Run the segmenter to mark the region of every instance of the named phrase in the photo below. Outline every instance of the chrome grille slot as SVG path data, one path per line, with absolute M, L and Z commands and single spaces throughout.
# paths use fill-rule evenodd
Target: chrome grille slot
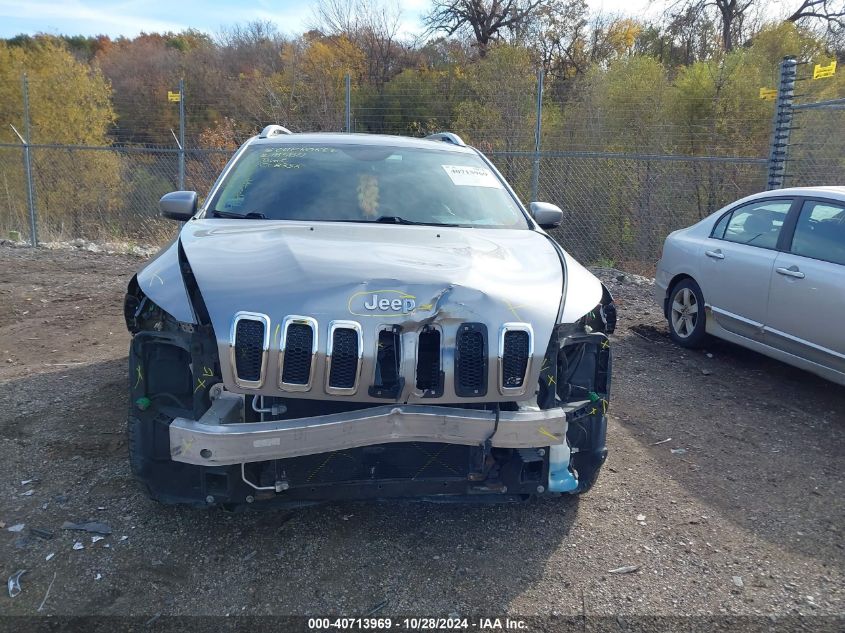
M 499 390 L 504 395 L 518 395 L 524 393 L 526 389 L 526 381 L 533 352 L 533 331 L 529 323 L 505 323 L 500 330 L 498 357 L 499 369 Z
M 317 350 L 317 324 L 314 318 L 292 315 L 285 318 L 284 322 L 279 360 L 280 364 L 280 387 L 285 390 L 292 391 L 307 391 L 311 389 L 315 355 Z
M 361 326 L 357 323 L 349 321 L 334 321 L 330 324 L 329 331 L 327 354 L 327 374 L 326 391 L 333 394 L 344 395 L 353 395 L 357 390 L 363 352 L 363 342 Z
M 269 317 L 260 313 L 238 312 L 233 320 L 230 336 L 230 361 L 236 385 L 245 388 L 257 388 L 262 386 L 265 378 L 269 343 Z
M 332 361 L 330 373 L 329 386 L 340 388 L 351 388 L 355 386 L 358 361 L 358 338 L 356 332 L 350 329 L 336 329 L 333 334 L 332 341 L 333 345 L 331 357 Z
M 373 397 L 393 399 L 398 398 L 404 386 L 404 379 L 401 374 L 401 328 L 397 326 L 385 326 L 379 333 L 377 343 L 374 383 L 369 389 L 369 395 Z
M 259 381 L 261 376 L 261 369 L 263 352 L 264 324 L 258 321 L 243 319 L 238 322 L 236 330 L 236 372 L 239 378 L 249 381 Z
M 488 364 L 487 355 L 487 329 L 483 323 L 465 323 L 460 326 L 457 334 L 455 352 L 455 394 L 462 397 L 475 397 L 487 395 L 487 385 Z
M 443 393 L 443 374 L 441 366 L 441 332 L 434 327 L 426 326 L 420 333 L 418 341 L 416 376 L 416 388 L 423 392 L 423 397 L 440 397 Z

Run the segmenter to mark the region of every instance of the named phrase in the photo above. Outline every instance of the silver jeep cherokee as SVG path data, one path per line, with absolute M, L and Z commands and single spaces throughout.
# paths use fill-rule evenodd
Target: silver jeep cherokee
M 185 222 L 177 238 L 130 280 L 124 314 L 131 333 L 129 439 L 131 468 L 153 499 L 230 508 L 396 497 L 515 500 L 543 494 L 579 493 L 590 489 L 607 454 L 605 438 L 611 367 L 609 339 L 617 317 L 609 291 L 542 230 L 560 224 L 563 213 L 552 204 L 532 203 L 528 212 L 490 161 L 451 132 L 422 139 L 355 134 L 291 134 L 281 126 L 269 126 L 237 151 L 200 207 L 196 192 L 173 192 L 160 199 L 162 215 Z

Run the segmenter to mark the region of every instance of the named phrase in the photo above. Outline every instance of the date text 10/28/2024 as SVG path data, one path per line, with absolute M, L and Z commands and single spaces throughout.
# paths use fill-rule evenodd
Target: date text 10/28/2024
M 365 617 L 351 618 L 339 618 L 308 618 L 308 628 L 313 631 L 328 630 L 399 630 L 422 631 L 457 630 L 464 631 L 468 630 L 485 631 L 527 631 L 527 625 L 523 620 L 507 618 L 494 618 L 482 617 L 473 619 L 461 618 L 414 617 L 406 618 L 369 618 Z

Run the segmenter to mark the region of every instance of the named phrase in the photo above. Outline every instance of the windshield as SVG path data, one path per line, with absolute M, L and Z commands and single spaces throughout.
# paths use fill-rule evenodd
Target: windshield
M 246 217 L 260 219 L 363 222 L 381 222 L 498 228 L 527 228 L 525 217 L 500 180 L 479 156 L 473 154 L 414 148 L 338 145 L 299 145 L 261 144 L 247 148 L 230 171 L 208 206 L 206 217 Z

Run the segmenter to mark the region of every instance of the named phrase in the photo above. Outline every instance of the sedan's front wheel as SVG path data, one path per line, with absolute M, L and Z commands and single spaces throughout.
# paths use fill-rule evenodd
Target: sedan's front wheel
M 705 306 L 703 296 L 697 283 L 691 279 L 685 279 L 677 284 L 672 290 L 669 300 L 667 312 L 670 336 L 679 345 L 692 348 L 701 345 L 705 336 Z

